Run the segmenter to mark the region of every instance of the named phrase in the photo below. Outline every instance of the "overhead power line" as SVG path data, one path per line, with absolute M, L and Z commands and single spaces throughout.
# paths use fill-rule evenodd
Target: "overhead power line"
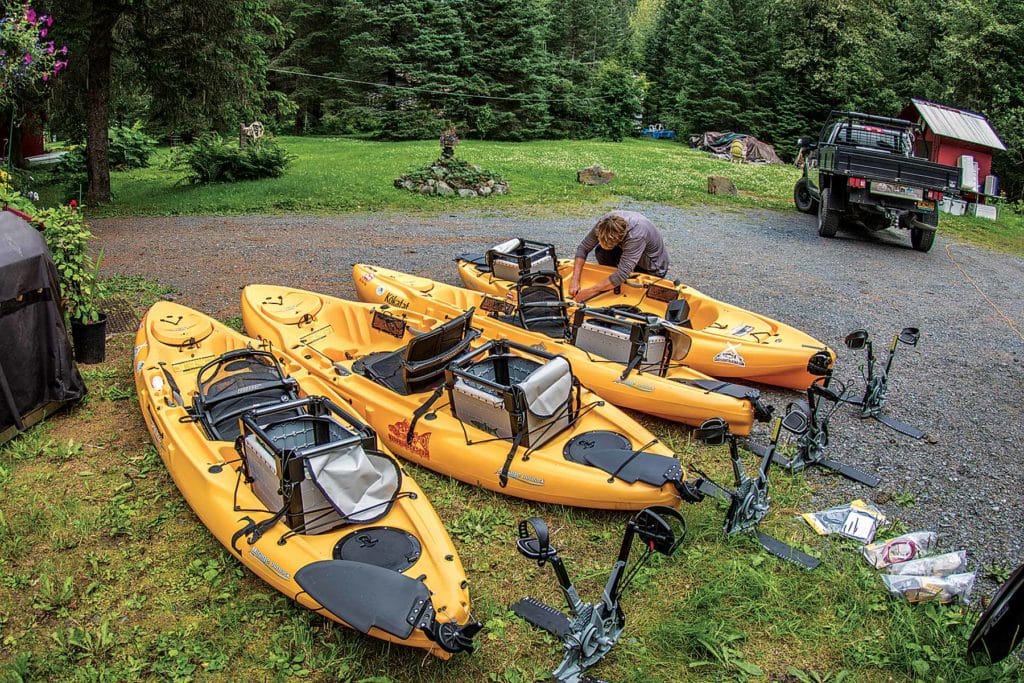
M 267 71 L 292 75 L 333 81 L 386 89 L 402 90 L 425 94 L 493 100 L 512 101 L 532 103 L 560 103 L 583 100 L 603 100 L 614 96 L 612 95 L 580 97 L 569 99 L 544 99 L 521 96 L 517 97 L 497 96 L 460 92 L 445 91 L 413 86 L 404 86 L 370 82 L 334 76 L 325 75 L 268 67 Z

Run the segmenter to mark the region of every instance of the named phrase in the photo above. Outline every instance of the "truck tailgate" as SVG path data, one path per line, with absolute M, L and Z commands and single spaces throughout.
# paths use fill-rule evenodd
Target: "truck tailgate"
M 861 177 L 871 180 L 891 181 L 923 188 L 954 190 L 959 188 L 959 169 L 918 158 L 911 158 L 866 150 L 830 146 L 821 150 L 820 161 L 821 169 L 844 175 Z

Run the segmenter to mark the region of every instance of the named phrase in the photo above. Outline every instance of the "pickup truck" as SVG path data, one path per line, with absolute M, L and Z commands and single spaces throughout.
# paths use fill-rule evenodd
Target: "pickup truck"
M 892 227 L 910 230 L 912 248 L 924 252 L 930 251 L 938 223 L 938 203 L 945 193 L 956 194 L 959 186 L 959 169 L 913 156 L 914 124 L 905 120 L 851 112 L 832 112 L 821 131 L 818 140 L 800 138 L 798 144 L 804 156 L 803 174 L 794 187 L 794 203 L 799 210 L 810 214 L 817 210 L 819 235 L 832 238 L 845 221 L 862 223 L 868 230 L 877 231 Z

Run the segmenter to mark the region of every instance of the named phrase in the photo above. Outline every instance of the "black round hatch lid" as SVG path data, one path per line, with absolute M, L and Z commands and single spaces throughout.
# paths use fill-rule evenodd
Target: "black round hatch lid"
M 1000 588 L 989 605 L 982 614 L 969 639 L 967 650 L 969 654 L 987 653 L 993 663 L 999 662 L 1011 653 L 1024 638 L 1024 565 L 1020 565 L 1014 573 Z
M 417 538 L 404 530 L 381 526 L 361 529 L 345 536 L 336 544 L 333 553 L 333 559 L 366 563 L 399 572 L 403 572 L 413 565 L 421 555 L 421 545 Z
M 595 430 L 578 435 L 567 442 L 563 449 L 563 455 L 567 460 L 581 464 L 588 464 L 585 457 L 586 453 L 604 450 L 632 450 L 631 441 L 620 433 L 604 430 Z

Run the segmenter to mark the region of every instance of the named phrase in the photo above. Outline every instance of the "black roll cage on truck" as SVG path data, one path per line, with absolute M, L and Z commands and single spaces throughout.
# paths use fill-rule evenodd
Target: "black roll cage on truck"
M 909 229 L 913 248 L 926 253 L 931 248 L 938 223 L 938 203 L 944 195 L 958 193 L 960 169 L 913 156 L 915 125 L 909 121 L 854 112 L 832 112 L 821 129 L 818 139 L 800 138 L 798 144 L 804 155 L 803 174 L 794 187 L 794 202 L 799 210 L 812 214 L 817 209 L 819 235 L 833 238 L 844 221 L 859 221 L 871 232 L 891 228 Z

